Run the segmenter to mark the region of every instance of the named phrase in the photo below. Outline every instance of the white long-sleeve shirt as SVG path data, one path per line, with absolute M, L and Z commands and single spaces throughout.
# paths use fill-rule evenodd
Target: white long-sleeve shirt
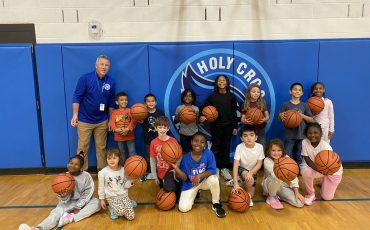
M 322 97 L 323 100 L 325 105 L 323 111 L 318 114 L 314 116 L 314 120 L 320 124 L 323 129 L 328 129 L 328 131 L 334 133 L 334 111 L 332 102 L 330 99 Z
M 99 199 L 103 199 L 111 197 L 122 196 L 128 196 L 128 188 L 132 187 L 132 182 L 129 178 L 125 176 L 123 167 L 120 167 L 117 171 L 113 170 L 108 166 L 107 166 L 100 171 L 99 171 L 98 175 L 98 179 L 99 183 L 98 190 Z

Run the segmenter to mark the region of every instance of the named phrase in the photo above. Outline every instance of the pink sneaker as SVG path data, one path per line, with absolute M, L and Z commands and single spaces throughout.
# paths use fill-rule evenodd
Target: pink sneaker
M 277 197 L 270 196 L 266 199 L 266 203 L 270 205 L 273 209 L 281 209 L 285 208 L 283 206 Z
M 315 194 L 307 194 L 305 197 L 305 205 L 309 206 L 312 205 L 313 201 L 317 200 L 316 199 Z

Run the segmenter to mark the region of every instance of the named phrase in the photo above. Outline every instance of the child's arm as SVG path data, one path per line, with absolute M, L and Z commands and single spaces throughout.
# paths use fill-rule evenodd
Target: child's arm
M 303 113 L 300 113 L 302 118 L 307 122 L 312 123 L 314 122 L 314 119 L 311 111 L 308 107 L 306 103 L 304 103 L 304 107 L 305 109 Z
M 233 171 L 232 169 L 233 177 L 233 187 L 232 191 L 233 193 L 238 192 L 236 191 L 242 187 L 239 186 L 238 179 L 238 174 L 239 160 L 235 160 L 234 158 L 233 167 Z
M 207 178 L 212 175 L 212 172 L 208 170 L 206 171 L 205 171 L 196 175 L 194 178 L 192 183 L 194 187 L 198 186 L 201 181 L 205 178 Z
M 159 180 L 157 175 L 156 162 L 156 158 L 151 156 L 150 159 L 150 163 L 151 173 L 153 177 L 155 180 L 156 184 L 159 184 Z
M 171 164 L 173 163 L 169 164 L 172 166 L 176 174 L 182 181 L 186 181 L 187 179 L 187 177 L 185 173 L 179 168 L 177 164 Z
M 88 175 L 84 185 L 84 187 L 81 192 L 82 193 L 79 199 L 76 203 L 74 208 L 74 212 L 76 213 L 86 205 L 90 200 L 91 199 L 94 192 L 94 183 L 92 178 L 90 174 L 87 173 Z
M 314 163 L 308 156 L 303 156 L 305 161 L 309 167 L 310 167 L 316 171 L 318 171 L 315 164 Z
M 107 205 L 106 207 L 105 194 L 104 188 L 105 182 L 105 180 L 102 169 L 101 171 L 98 172 L 98 194 L 100 202 L 101 207 L 105 210 L 106 210 Z
M 285 121 L 286 117 L 287 119 L 285 112 L 287 111 L 287 107 L 285 103 L 284 103 L 280 109 L 278 116 L 278 120 L 281 121 Z
M 305 200 L 303 196 L 299 191 L 299 188 L 298 187 L 294 187 L 293 190 L 295 195 L 296 201 L 300 200 L 302 204 L 303 203 L 304 205 L 305 201 Z
M 311 123 L 315 122 L 314 121 L 313 117 L 306 115 L 302 113 L 300 113 L 300 114 L 302 118 L 303 119 L 308 122 Z
M 269 111 L 266 109 L 263 114 L 264 114 L 264 116 L 259 122 L 259 124 L 266 123 L 268 122 L 270 118 Z
M 328 139 L 331 139 L 333 137 L 334 131 L 334 111 L 332 102 L 329 99 L 328 107 L 330 108 L 328 108 L 329 124 L 329 128 Z

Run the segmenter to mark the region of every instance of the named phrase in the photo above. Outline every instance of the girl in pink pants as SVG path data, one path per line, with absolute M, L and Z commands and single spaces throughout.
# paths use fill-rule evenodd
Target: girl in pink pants
M 306 138 L 302 141 L 302 155 L 304 160 L 300 166 L 300 168 L 304 184 L 306 188 L 307 194 L 305 197 L 305 205 L 312 205 L 312 201 L 316 200 L 315 194 L 314 183 L 314 179 L 319 179 L 322 181 L 321 188 L 321 197 L 325 200 L 333 200 L 335 192 L 342 178 L 343 170 L 342 165 L 337 172 L 332 175 L 324 175 L 318 172 L 315 165 L 314 161 L 315 157 L 320 151 L 325 150 L 332 150 L 332 147 L 325 141 L 321 139 L 322 135 L 322 130 L 320 124 L 316 123 L 310 123 L 306 126 L 305 133 Z

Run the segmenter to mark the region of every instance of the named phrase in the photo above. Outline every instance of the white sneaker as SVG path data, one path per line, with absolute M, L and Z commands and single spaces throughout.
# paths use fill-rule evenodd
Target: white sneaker
M 60 219 L 58 225 L 58 227 L 61 227 L 72 222 L 74 218 L 74 215 L 70 213 L 66 213 L 68 212 L 64 213 L 62 217 Z
M 230 181 L 226 181 L 225 185 L 226 183 L 226 186 L 233 187 L 234 185 L 234 184 L 233 180 L 228 180 Z
M 151 174 L 153 173 L 148 173 L 147 176 L 147 180 L 154 180 L 155 179 L 153 175 Z
M 229 170 L 230 169 L 224 168 L 222 169 L 221 170 L 221 174 L 224 178 L 227 182 L 228 181 L 232 179 L 232 177 Z
M 250 200 L 249 206 L 251 207 L 255 206 L 254 205 L 252 198 Z
M 35 227 L 30 227 L 29 225 L 25 224 L 21 224 L 18 229 L 19 230 L 39 230 Z

